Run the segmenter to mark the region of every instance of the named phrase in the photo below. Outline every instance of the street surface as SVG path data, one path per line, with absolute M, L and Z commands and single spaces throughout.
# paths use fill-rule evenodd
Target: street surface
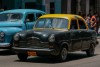
M 65 62 L 63 62 L 61 63 L 53 58 L 39 57 L 29 57 L 29 59 L 25 62 L 23 62 L 19 61 L 19 60 L 16 55 L 12 54 L 10 51 L 6 50 L 0 50 L 0 67 L 100 67 L 100 46 L 99 44 L 96 48 L 95 52 L 95 56 L 90 57 L 86 57 L 88 56 L 84 53 L 86 52 L 79 52 L 69 53 L 68 58 L 69 59 Z M 97 40 L 100 42 L 100 39 Z

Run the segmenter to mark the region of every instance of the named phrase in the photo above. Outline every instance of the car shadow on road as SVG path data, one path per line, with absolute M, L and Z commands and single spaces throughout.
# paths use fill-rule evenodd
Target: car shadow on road
M 29 57 L 27 61 L 25 61 L 23 62 L 34 63 L 45 63 L 50 64 L 61 63 L 59 60 L 53 57 L 31 57 L 30 59 Z M 67 58 L 66 62 L 70 62 L 71 61 L 83 59 L 88 58 L 91 58 L 86 56 L 88 55 L 84 54 L 76 53 L 69 53 L 68 56 L 68 60 Z M 91 56 L 93 57 L 99 55 L 97 54 L 93 55 L 95 56 Z M 22 62 L 22 61 L 16 60 L 16 62 Z
M 15 55 L 15 53 L 13 51 L 9 50 L 1 50 L 0 52 L 0 56 L 4 56 L 11 55 Z

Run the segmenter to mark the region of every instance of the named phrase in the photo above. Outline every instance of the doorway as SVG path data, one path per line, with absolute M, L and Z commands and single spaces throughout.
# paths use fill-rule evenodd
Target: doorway
M 78 9 L 77 0 L 71 0 L 71 12 L 72 14 L 76 14 Z
M 37 5 L 36 7 L 36 2 L 26 2 L 25 4 L 25 8 L 28 9 L 36 9 Z
M 4 10 L 3 5 L 3 4 L 2 0 L 0 0 L 0 12 Z
M 90 9 L 92 13 L 92 14 L 97 10 L 96 7 L 97 0 L 90 0 Z
M 55 3 L 54 2 L 50 2 L 50 12 L 51 14 L 55 13 Z
M 61 13 L 62 13 L 66 14 L 67 12 L 67 0 L 61 0 Z

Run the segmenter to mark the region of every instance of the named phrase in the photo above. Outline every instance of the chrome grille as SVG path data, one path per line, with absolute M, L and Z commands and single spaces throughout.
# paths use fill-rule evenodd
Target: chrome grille
M 40 42 L 39 38 L 31 37 L 27 39 L 27 44 L 40 44 Z
M 27 41 L 19 41 L 19 43 L 20 47 L 33 48 L 48 48 L 50 46 L 46 43 L 41 43 L 39 38 L 31 37 L 27 39 L 25 40 Z

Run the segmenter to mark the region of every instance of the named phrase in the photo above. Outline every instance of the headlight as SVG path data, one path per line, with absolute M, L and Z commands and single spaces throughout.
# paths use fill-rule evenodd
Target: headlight
M 0 34 L 0 37 L 4 37 L 5 35 L 4 31 L 3 33 L 2 31 Z
M 19 34 L 18 33 L 14 35 L 14 40 L 17 41 L 19 40 Z
M 55 40 L 55 36 L 56 35 L 52 34 L 50 35 L 48 40 L 50 41 L 48 42 L 54 42 Z

